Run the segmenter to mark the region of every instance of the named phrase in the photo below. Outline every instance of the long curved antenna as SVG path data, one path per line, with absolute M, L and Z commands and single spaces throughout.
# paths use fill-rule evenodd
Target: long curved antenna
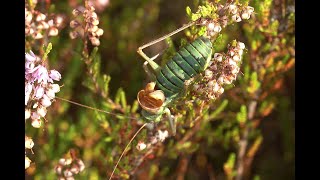
M 54 97 L 60 100 L 68 102 L 72 104 L 78 105 L 78 106 L 86 108 L 100 112 L 101 112 L 112 115 L 116 116 L 120 116 L 128 118 L 135 120 L 139 120 L 141 118 L 136 118 L 128 116 L 123 115 L 118 113 L 114 113 L 107 111 L 92 107 L 82 104 L 63 98 L 55 96 L 57 97 Z
M 123 151 L 116 164 L 110 176 L 109 180 L 111 180 L 114 173 L 122 157 L 129 146 L 133 140 L 138 134 L 148 123 L 144 123 L 134 135 L 129 142 Z

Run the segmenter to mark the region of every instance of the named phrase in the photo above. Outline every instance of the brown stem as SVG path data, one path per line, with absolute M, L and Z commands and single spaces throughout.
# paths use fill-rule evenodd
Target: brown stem
M 246 126 L 243 133 L 243 137 L 242 135 L 240 142 L 239 140 L 239 148 L 237 156 L 237 167 L 236 172 L 237 170 L 236 178 L 234 179 L 238 180 L 242 180 L 243 178 L 244 173 L 245 169 L 245 156 L 247 148 L 248 142 L 248 135 L 251 130 L 251 128 Z M 254 100 L 250 102 L 248 109 L 248 121 L 250 121 L 253 119 L 256 109 L 257 105 L 257 101 L 255 100 Z
M 187 171 L 187 169 L 189 162 L 189 157 L 186 155 L 182 155 L 180 160 L 179 161 L 177 176 L 177 180 L 183 180 L 185 179 L 185 175 Z

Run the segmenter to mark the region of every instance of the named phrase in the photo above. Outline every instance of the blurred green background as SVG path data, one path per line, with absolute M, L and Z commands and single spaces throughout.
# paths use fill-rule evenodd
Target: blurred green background
M 243 75 L 239 75 L 233 86 L 226 87 L 223 95 L 209 106 L 197 132 L 187 139 L 185 135 L 192 131 L 193 125 L 178 132 L 177 136 L 168 138 L 163 144 L 158 146 L 151 155 L 139 166 L 135 167 L 135 160 L 144 155 L 145 151 L 138 152 L 135 147 L 138 141 L 147 141 L 145 130 L 133 142 L 132 148 L 121 161 L 115 173 L 115 178 L 160 179 L 237 179 L 238 162 L 244 167 L 243 179 L 295 179 L 295 96 L 295 72 L 294 68 L 295 56 L 295 3 L 290 0 L 262 0 L 246 1 L 242 0 L 237 2 L 246 3 L 255 8 L 255 15 L 249 20 L 233 24 L 222 31 L 223 36 L 218 51 L 226 51 L 226 44 L 236 39 L 245 43 L 246 47 L 241 68 Z M 139 109 L 136 100 L 137 92 L 142 89 L 149 80 L 142 68 L 143 61 L 136 51 L 138 47 L 178 28 L 189 21 L 186 15 L 186 6 L 190 6 L 193 13 L 204 1 L 198 0 L 109 0 L 104 7 L 96 1 L 96 9 L 100 22 L 99 26 L 104 31 L 96 58 L 87 66 L 81 58 L 83 44 L 80 39 L 72 40 L 68 37 L 71 29 L 68 25 L 73 18 L 72 10 L 84 2 L 78 0 L 60 1 L 38 1 L 36 9 L 42 12 L 61 14 L 65 17 L 65 25 L 57 37 L 50 38 L 47 42 L 52 42 L 53 48 L 49 55 L 48 66 L 62 73 L 61 90 L 57 96 L 116 113 L 139 117 Z M 26 170 L 26 179 L 57 179 L 54 169 L 59 159 L 67 155 L 71 148 L 78 150 L 78 157 L 83 160 L 86 166 L 85 170 L 74 178 L 79 179 L 107 179 L 123 149 L 139 126 L 139 122 L 125 118 L 100 113 L 64 102 L 57 99 L 48 110 L 44 127 L 39 129 L 32 128 L 30 123 L 26 122 L 26 134 L 35 141 L 34 154 L 28 153 L 28 156 L 33 162 L 30 168 Z M 168 45 L 163 42 L 146 49 L 146 54 L 153 55 L 166 49 Z M 247 143 L 244 160 L 239 162 L 238 154 L 243 140 Z M 172 37 L 173 46 L 178 49 L 180 45 L 180 39 L 186 35 L 182 32 Z M 36 53 L 42 45 L 34 43 L 32 50 Z M 94 72 L 94 76 L 87 73 L 90 69 Z M 249 109 L 255 104 L 255 110 Z M 107 75 L 103 81 L 103 74 Z M 157 61 L 162 62 L 160 57 Z

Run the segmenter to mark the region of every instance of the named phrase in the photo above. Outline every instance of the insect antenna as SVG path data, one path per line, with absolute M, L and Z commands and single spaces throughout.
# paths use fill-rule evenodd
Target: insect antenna
M 114 113 L 107 111 L 92 107 L 79 103 L 63 98 L 59 97 L 56 96 L 55 98 L 63 101 L 68 102 L 72 104 L 78 105 L 78 106 L 82 107 L 96 111 L 101 112 L 112 115 L 116 116 L 120 116 L 131 119 L 135 120 L 139 120 L 141 118 L 137 118 L 129 116 L 123 115 L 118 113 Z
M 148 123 L 144 123 L 134 135 L 130 140 L 129 142 L 121 154 L 111 174 L 109 180 L 111 180 L 114 173 L 122 157 L 126 151 L 133 140 L 138 134 Z

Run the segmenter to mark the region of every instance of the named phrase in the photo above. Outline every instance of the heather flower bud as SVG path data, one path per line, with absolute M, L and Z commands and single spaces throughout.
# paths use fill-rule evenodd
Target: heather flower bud
M 221 75 L 218 79 L 218 83 L 221 84 L 225 83 L 224 82 L 224 77 L 222 76 Z
M 92 18 L 92 19 L 91 23 L 96 26 L 99 24 L 99 20 L 95 18 Z
M 213 88 L 216 83 L 215 80 L 210 80 L 212 81 L 209 81 L 207 85 L 208 85 L 208 87 L 212 88 L 212 86 Z
M 207 27 L 209 28 L 207 29 L 211 31 L 214 30 L 215 27 L 214 23 L 209 23 Z
M 46 16 L 44 14 L 40 13 L 36 16 L 36 21 L 41 21 L 45 20 Z
M 55 93 L 52 89 L 48 89 L 46 92 L 46 94 L 50 99 L 54 99 L 55 97 Z
M 32 73 L 35 65 L 34 64 L 33 62 L 28 62 L 28 60 L 25 64 L 25 72 L 28 73 Z
M 241 42 L 238 42 L 238 47 L 243 50 L 245 48 L 245 44 Z
M 77 39 L 75 38 L 79 37 L 79 33 L 76 31 L 71 31 L 69 34 L 70 38 L 73 39 Z
M 33 16 L 31 12 L 30 11 L 26 11 L 25 14 L 25 20 L 26 24 L 30 24 L 32 20 Z
M 39 24 L 41 25 L 43 29 L 48 29 L 49 28 L 49 24 L 44 21 L 43 21 Z
M 70 23 L 70 27 L 73 28 L 75 28 L 79 26 L 81 24 L 76 20 L 72 20 Z
M 164 131 L 158 130 L 158 132 L 156 136 L 159 140 L 161 142 L 162 142 L 167 138 L 169 134 L 167 130 Z
M 236 14 L 238 10 L 237 6 L 233 4 L 232 3 L 229 7 L 229 11 L 233 14 Z
M 78 165 L 80 170 L 80 172 L 84 170 L 85 166 L 82 160 L 78 159 L 80 160 L 77 160 Z
M 92 45 L 97 46 L 101 45 L 100 44 L 100 42 L 98 38 L 94 37 L 92 37 L 91 39 L 90 37 L 90 42 L 91 40 Z
M 239 56 L 242 56 L 243 52 L 242 48 L 241 50 L 240 48 L 238 51 Z
M 54 27 L 51 27 L 49 30 L 48 36 L 57 36 L 58 34 L 58 29 Z
M 254 8 L 250 6 L 248 6 L 247 5 L 246 10 L 249 14 L 250 15 L 254 12 Z
M 33 119 L 31 123 L 31 125 L 35 128 L 40 128 L 42 124 L 42 121 L 39 119 Z
M 240 70 L 241 69 L 237 66 L 230 72 L 235 75 L 238 74 L 238 73 Z
M 214 55 L 214 59 L 219 62 L 222 62 L 223 58 L 223 55 L 220 53 L 215 53 Z
M 25 148 L 30 149 L 32 149 L 34 145 L 34 143 L 32 139 L 26 136 L 25 137 Z
M 242 13 L 241 16 L 242 19 L 249 19 L 250 17 L 249 13 L 247 13 L 246 11 Z
M 92 26 L 89 28 L 88 29 L 89 32 L 94 32 L 98 30 L 99 29 L 98 26 L 93 26 L 95 25 Z
M 51 70 L 49 76 L 50 78 L 56 81 L 60 81 L 61 77 L 61 75 L 58 71 L 54 70 Z
M 62 171 L 62 167 L 60 166 L 56 166 L 55 168 L 55 172 L 59 175 L 61 175 Z
M 139 151 L 141 151 L 145 149 L 146 148 L 146 144 L 142 142 L 139 142 L 136 147 Z
M 73 174 L 69 169 L 66 169 L 64 172 L 64 176 L 66 177 L 70 177 L 74 175 Z
M 75 16 L 79 16 L 77 15 L 81 14 L 81 11 L 77 9 L 74 9 L 72 12 L 72 14 Z
M 221 26 L 220 25 L 217 25 L 214 27 L 214 31 L 218 33 L 222 30 Z
M 218 70 L 218 68 L 216 64 L 215 64 L 211 66 L 210 65 L 210 69 L 214 71 Z
M 207 69 L 205 71 L 205 78 L 210 79 L 213 77 L 213 72 L 211 70 Z
M 50 89 L 55 93 L 59 92 L 60 90 L 60 86 L 57 84 L 50 84 Z
M 70 170 L 73 174 L 78 174 L 80 171 L 78 167 L 74 165 L 73 165 Z
M 35 102 L 32 107 L 34 109 L 38 107 L 39 103 L 37 102 Z
M 63 22 L 64 18 L 60 15 L 56 16 L 54 20 L 55 20 L 55 23 L 57 27 L 61 26 Z
M 62 158 L 59 160 L 59 164 L 63 166 L 70 165 L 72 163 L 72 159 L 71 158 L 65 159 L 66 158 Z
M 240 61 L 240 56 L 239 55 L 235 55 L 231 58 L 233 58 L 233 60 L 237 62 Z
M 42 96 L 44 95 L 44 88 L 41 86 L 37 86 L 35 89 L 35 99 L 39 99 L 43 97 Z
M 96 35 L 99 36 L 103 35 L 104 32 L 103 29 L 99 28 L 96 32 L 95 30 Z
M 220 94 L 222 94 L 224 92 L 224 88 L 221 87 L 218 92 Z
M 36 32 L 34 36 L 34 39 L 42 39 L 43 37 L 43 36 L 40 32 Z
M 46 115 L 47 111 L 47 109 L 45 107 L 41 106 L 40 105 L 37 109 L 37 113 L 38 113 L 40 117 L 44 117 Z
M 231 84 L 232 83 L 232 79 L 225 78 L 224 81 L 225 84 Z
M 40 119 L 40 115 L 36 112 L 32 112 L 31 119 L 33 120 Z
M 31 116 L 31 110 L 29 109 L 25 109 L 25 120 L 30 118 Z
M 26 169 L 30 166 L 31 162 L 31 161 L 26 155 L 25 158 L 25 169 Z
M 45 107 L 49 107 L 51 104 L 50 98 L 46 95 L 43 95 L 43 98 L 41 100 L 41 104 Z
M 222 87 L 217 83 L 215 81 L 212 88 L 213 92 L 218 92 L 218 90 Z
M 91 17 L 97 19 L 98 17 L 96 13 L 95 12 L 91 12 Z
M 237 14 L 236 14 L 232 16 L 232 20 L 236 22 L 240 22 L 242 20 L 241 17 Z
M 38 83 L 42 83 L 41 82 L 46 84 L 49 78 L 47 69 L 43 66 L 41 65 L 39 65 L 35 68 L 37 69 L 33 72 L 33 76 L 35 80 L 38 80 Z

